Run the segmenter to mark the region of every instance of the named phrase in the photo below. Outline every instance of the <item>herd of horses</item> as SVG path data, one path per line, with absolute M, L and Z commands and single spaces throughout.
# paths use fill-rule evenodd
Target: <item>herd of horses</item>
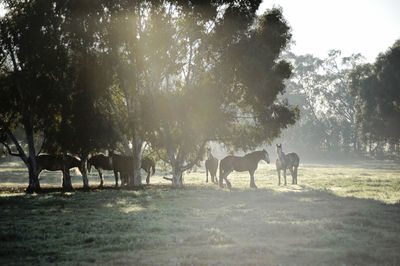
M 208 175 L 210 172 L 211 181 L 223 188 L 223 182 L 225 179 L 226 185 L 230 190 L 233 187 L 227 177 L 232 171 L 243 172 L 248 171 L 250 175 L 250 188 L 257 188 L 255 181 L 254 174 L 258 166 L 259 161 L 263 160 L 267 163 L 270 163 L 269 153 L 264 149 L 260 151 L 255 151 L 242 156 L 238 156 L 228 155 L 219 162 L 219 180 L 217 180 L 218 159 L 213 156 L 209 148 L 207 151 L 207 160 L 205 161 L 206 173 L 206 182 L 208 182 Z M 100 179 L 100 188 L 104 183 L 103 170 L 113 170 L 115 178 L 115 186 L 118 187 L 118 175 L 121 182 L 121 186 L 127 183 L 128 177 L 133 171 L 133 157 L 129 156 L 119 155 L 112 153 L 108 156 L 101 154 L 92 156 L 87 162 L 87 169 L 90 174 L 92 166 L 98 171 Z M 69 169 L 76 167 L 82 172 L 82 165 L 80 160 L 72 156 L 39 155 L 37 158 L 38 171 L 39 175 L 42 170 L 56 171 L 60 169 L 63 173 L 63 177 L 69 176 Z M 286 176 L 286 169 L 290 171 L 292 178 L 292 184 L 297 184 L 297 172 L 299 164 L 299 156 L 293 152 L 285 154 L 282 150 L 282 144 L 276 144 L 276 168 L 278 175 L 278 185 L 281 185 L 281 171 L 283 172 L 284 184 L 287 185 Z M 148 185 L 150 182 L 150 176 L 155 173 L 155 161 L 149 157 L 144 157 L 141 163 L 141 167 L 147 173 L 146 182 Z
M 128 177 L 133 171 L 133 156 L 126 156 L 112 153 L 108 156 L 101 154 L 95 155 L 87 160 L 87 169 L 90 174 L 92 166 L 98 171 L 100 179 L 100 187 L 103 187 L 104 181 L 103 170 L 111 170 L 114 172 L 115 180 L 115 186 L 118 187 L 118 178 L 120 179 L 121 185 L 128 183 Z M 77 167 L 82 173 L 83 171 L 81 162 L 78 158 L 68 155 L 37 155 L 37 164 L 38 172 L 39 176 L 42 170 L 57 171 L 62 171 L 63 175 L 63 188 L 64 186 L 64 180 L 70 176 L 70 169 Z M 143 157 L 141 163 L 141 168 L 147 173 L 146 182 L 148 185 L 150 182 L 150 176 L 155 173 L 155 161 L 149 157 Z
M 212 182 L 218 184 L 223 188 L 223 179 L 230 190 L 232 186 L 230 182 L 227 178 L 232 171 L 243 172 L 248 171 L 250 175 L 250 188 L 257 188 L 255 183 L 254 174 L 258 166 L 259 161 L 263 159 L 266 163 L 270 163 L 269 155 L 267 151 L 264 149 L 260 151 L 255 151 L 242 156 L 237 156 L 229 155 L 222 159 L 219 164 L 219 183 L 217 180 L 216 176 L 218 165 L 218 161 L 212 154 L 210 148 L 207 152 L 208 158 L 205 162 L 206 172 L 206 182 L 208 182 L 208 173 L 210 173 Z M 283 173 L 284 181 L 284 185 L 287 185 L 286 176 L 286 170 L 288 169 L 292 176 L 292 184 L 297 184 L 297 172 L 300 160 L 298 155 L 293 152 L 285 154 L 282 150 L 282 145 L 277 143 L 276 148 L 277 159 L 276 160 L 276 168 L 278 175 L 278 185 L 281 185 L 281 170 Z

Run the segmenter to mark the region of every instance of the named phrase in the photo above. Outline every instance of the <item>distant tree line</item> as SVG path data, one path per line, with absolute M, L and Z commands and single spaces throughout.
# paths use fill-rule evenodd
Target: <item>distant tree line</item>
M 400 158 L 400 42 L 398 41 L 387 51 L 379 55 L 374 64 L 364 64 L 362 55 L 358 54 L 343 58 L 339 50 L 331 50 L 327 57 L 323 59 L 308 55 L 298 56 L 288 52 L 284 57 L 294 65 L 294 76 L 286 82 L 287 87 L 285 96 L 291 104 L 296 104 L 300 107 L 301 118 L 295 126 L 284 131 L 284 138 L 293 149 L 306 150 L 316 158 L 328 153 L 345 154 L 352 154 L 375 158 Z
M 172 185 L 182 186 L 182 173 L 201 161 L 208 141 L 217 141 L 235 149 L 249 150 L 263 144 L 267 144 L 280 135 L 282 129 L 294 124 L 299 116 L 299 109 L 276 97 L 285 90 L 284 81 L 292 75 L 292 68 L 289 62 L 279 57 L 291 39 L 290 30 L 279 9 L 273 9 L 260 16 L 255 15 L 261 1 L 156 1 L 84 1 L 80 0 L 64 1 L 59 0 L 39 1 L 1 0 L 7 11 L 0 21 L 0 139 L 9 154 L 20 157 L 29 171 L 28 192 L 40 191 L 36 156 L 41 152 L 64 155 L 71 154 L 80 157 L 85 188 L 86 162 L 90 155 L 108 150 L 119 150 L 132 156 L 134 168 L 129 184 L 141 186 L 140 165 L 144 149 L 155 150 L 160 158 L 172 167 Z M 16 135 L 20 128 L 23 134 Z

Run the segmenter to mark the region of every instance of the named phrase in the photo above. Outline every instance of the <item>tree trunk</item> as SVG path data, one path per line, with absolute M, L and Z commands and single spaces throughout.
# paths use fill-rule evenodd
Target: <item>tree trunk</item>
M 180 169 L 173 169 L 173 173 L 172 184 L 173 187 L 182 187 L 183 185 L 183 171 Z
M 70 173 L 69 166 L 66 165 L 65 160 L 66 162 L 65 158 L 67 155 L 68 154 L 64 154 L 63 163 L 63 180 L 62 184 L 63 190 L 68 191 L 69 191 L 73 190 Z
M 39 192 L 40 190 L 40 183 L 38 177 L 37 167 L 36 156 L 34 141 L 33 134 L 33 128 L 31 120 L 32 120 L 31 116 L 27 114 L 27 117 L 24 117 L 24 129 L 27 141 L 29 155 L 28 160 L 29 180 L 29 184 L 26 190 L 26 192 L 30 193 L 35 192 Z
M 29 193 L 39 192 L 41 190 L 39 181 L 37 171 L 34 171 L 32 166 L 30 163 L 28 167 L 29 173 L 29 183 L 27 189 L 26 187 L 26 192 Z
M 129 185 L 132 186 L 137 187 L 142 185 L 141 174 L 140 170 L 141 168 L 142 150 L 144 141 L 138 136 L 136 134 L 133 139 L 132 147 L 133 155 L 133 175 L 129 177 L 133 179 L 129 181 Z

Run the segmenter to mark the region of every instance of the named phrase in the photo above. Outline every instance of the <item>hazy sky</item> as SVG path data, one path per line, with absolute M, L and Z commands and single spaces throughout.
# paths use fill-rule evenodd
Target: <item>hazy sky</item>
M 332 49 L 340 49 L 346 56 L 355 53 L 360 53 L 366 57 L 367 61 L 373 62 L 379 53 L 385 51 L 398 39 L 400 39 L 400 0 L 394 0 L 322 0 L 263 0 L 260 10 L 264 11 L 268 8 L 275 6 L 279 6 L 283 8 L 283 15 L 289 23 L 292 29 L 293 38 L 296 43 L 291 49 L 297 54 L 302 54 L 309 53 L 321 57 L 326 56 L 328 51 Z
M 332 49 L 340 49 L 346 56 L 355 53 L 360 53 L 364 55 L 369 62 L 373 62 L 378 54 L 384 51 L 393 44 L 395 40 L 400 39 L 400 0 L 263 0 L 259 13 L 274 6 L 279 6 L 283 8 L 283 15 L 289 23 L 292 29 L 293 39 L 296 43 L 291 49 L 297 54 L 301 54 L 310 53 L 320 57 L 326 56 L 328 51 Z M 4 12 L 0 6 L 0 16 Z

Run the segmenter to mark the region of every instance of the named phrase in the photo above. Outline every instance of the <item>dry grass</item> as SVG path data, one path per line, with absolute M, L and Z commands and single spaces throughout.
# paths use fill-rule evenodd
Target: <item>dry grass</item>
M 277 179 L 273 166 L 262 164 L 256 172 L 256 183 L 259 189 L 250 189 L 248 173 L 232 173 L 229 178 L 234 188 L 231 192 L 206 183 L 204 169 L 185 175 L 185 189 L 171 189 L 160 174 L 153 177 L 151 185 L 137 191 L 112 188 L 114 181 L 110 172 L 106 177 L 107 188 L 100 190 L 94 188 L 89 192 L 78 191 L 65 193 L 53 188 L 60 186 L 60 173 L 47 173 L 41 177 L 42 187 L 52 187 L 51 192 L 37 195 L 26 195 L 11 187 L 26 187 L 27 178 L 25 170 L 16 165 L 2 164 L 0 168 L 0 178 L 2 189 L 0 196 L 0 265 L 41 264 L 64 264 L 81 265 L 90 264 L 123 265 L 128 264 L 151 265 L 204 264 L 219 265 L 223 264 L 320 265 L 396 265 L 400 264 L 400 167 L 393 165 L 370 167 L 355 165 L 329 167 L 321 165 L 301 165 L 299 172 L 299 185 L 277 186 Z M 97 186 L 100 182 L 94 173 L 89 178 L 91 186 Z M 78 188 L 82 183 L 79 176 L 73 176 L 73 185 Z

